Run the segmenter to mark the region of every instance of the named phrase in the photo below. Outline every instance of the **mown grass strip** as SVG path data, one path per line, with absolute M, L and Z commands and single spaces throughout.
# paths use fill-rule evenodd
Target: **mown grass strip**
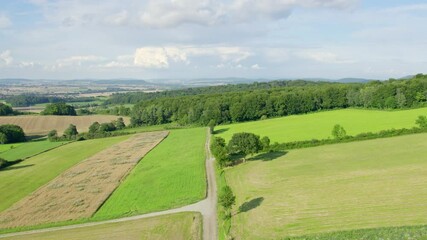
M 167 138 L 143 158 L 121 185 L 116 190 L 94 216 L 95 219 L 104 218 L 109 218 L 146 213 L 178 207 L 196 202 L 204 198 L 206 194 L 205 159 L 205 153 L 204 148 L 206 137 L 206 128 L 192 128 L 194 129 L 172 130 Z

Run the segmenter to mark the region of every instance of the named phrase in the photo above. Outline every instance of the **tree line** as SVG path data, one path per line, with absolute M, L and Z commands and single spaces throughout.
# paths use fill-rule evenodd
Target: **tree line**
M 112 95 L 106 102 L 108 104 L 114 104 L 118 105 L 125 104 L 135 104 L 141 101 L 146 101 L 156 99 L 198 95 L 207 94 L 216 94 L 220 93 L 233 92 L 250 91 L 264 89 L 271 89 L 285 87 L 305 86 L 309 85 L 316 86 L 320 85 L 331 84 L 327 82 L 317 82 L 301 80 L 275 80 L 277 81 L 265 82 L 257 82 L 249 84 L 231 84 L 218 86 L 198 87 L 156 92 L 139 92 L 117 93 Z
M 211 120 L 216 124 L 240 122 L 305 113 L 323 110 L 353 107 L 385 109 L 411 108 L 425 106 L 427 101 L 427 75 L 420 74 L 409 80 L 374 81 L 364 84 L 346 84 L 330 83 L 308 84 L 301 86 L 291 86 L 266 89 L 187 96 L 159 98 L 145 101 L 141 101 L 134 106 L 131 113 L 131 123 L 136 126 L 161 124 L 175 122 L 181 125 L 197 124 L 207 126 Z
M 89 102 L 94 101 L 94 97 L 78 97 L 80 98 L 72 97 L 67 97 L 47 96 L 35 94 L 20 94 L 22 95 L 9 96 L 5 97 L 6 102 L 10 104 L 15 107 L 26 107 L 31 106 L 37 104 L 49 103 L 70 102 Z

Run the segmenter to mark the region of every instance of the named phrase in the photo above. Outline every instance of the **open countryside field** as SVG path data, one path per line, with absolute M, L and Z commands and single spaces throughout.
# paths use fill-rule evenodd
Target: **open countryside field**
M 10 150 L 19 146 L 22 143 L 16 143 L 12 144 L 0 144 L 0 153 Z
M 132 215 L 168 209 L 185 205 L 196 202 L 204 198 L 206 193 L 205 157 L 205 153 L 204 149 L 206 137 L 206 128 L 195 128 L 193 129 L 171 130 L 169 136 L 146 156 L 133 170 L 125 180 L 99 210 L 94 217 L 97 218 L 110 218 L 128 215 Z
M 47 183 L 72 166 L 81 161 L 90 157 L 98 152 L 103 150 L 129 138 L 131 136 L 121 136 L 118 137 L 90 140 L 78 142 L 74 142 L 60 147 L 47 152 L 28 159 L 20 163 L 3 170 L 0 173 L 0 189 L 2 189 L 2 193 L 0 197 L 0 212 L 8 208 L 43 185 Z
M 25 226 L 30 226 L 48 223 L 65 221 L 91 217 L 95 212 L 111 194 L 120 183 L 124 176 L 138 163 L 141 158 L 167 136 L 168 132 L 155 132 L 135 135 L 129 139 L 121 142 L 96 154 L 64 172 L 53 180 L 29 195 L 0 214 L 0 228 L 9 228 Z
M 74 116 L 49 116 L 29 115 L 24 116 L 12 116 L 0 117 L 0 125 L 5 124 L 13 124 L 22 127 L 26 135 L 46 135 L 50 131 L 54 129 L 58 131 L 60 134 L 71 124 L 76 125 L 79 132 L 87 132 L 89 127 L 93 122 L 97 122 L 101 123 L 110 122 L 117 119 L 119 116 L 105 115 Z M 129 124 L 130 118 L 124 117 L 125 124 Z
M 6 160 L 13 161 L 19 159 L 24 159 L 60 146 L 69 143 L 67 142 L 51 142 L 47 140 L 42 140 L 44 141 L 38 141 L 30 142 L 15 144 L 0 145 L 0 150 L 2 146 L 6 147 L 4 151 L 0 151 L 0 158 L 2 158 Z M 13 146 L 13 148 L 10 147 Z
M 415 126 L 415 121 L 419 115 L 427 115 L 427 108 L 395 111 L 368 110 L 356 109 L 348 109 L 328 111 L 301 115 L 297 115 L 260 121 L 241 123 L 219 126 L 214 129 L 220 134 L 215 134 L 224 138 L 228 141 L 234 133 L 243 132 L 251 132 L 261 136 L 268 136 L 272 142 L 277 142 L 281 143 L 286 142 L 316 139 L 325 139 L 331 136 L 332 129 L 335 124 L 339 124 L 343 126 L 349 135 L 354 135 L 365 132 L 377 132 L 394 128 L 398 129 L 403 128 L 411 128 Z
M 178 214 L 168 215 L 157 217 L 130 221 L 105 224 L 94 226 L 74 229 L 35 234 L 3 238 L 6 240 L 54 240 L 59 239 L 76 240 L 89 239 L 110 240 L 122 239 L 131 240 L 138 240 L 142 239 L 159 240 L 167 239 L 182 240 L 201 240 L 202 228 L 201 217 L 199 213 L 180 213 Z
M 403 226 L 427 224 L 427 168 L 427 134 L 412 135 L 350 143 L 330 145 L 305 149 L 293 150 L 286 154 L 271 153 L 257 157 L 258 161 L 254 161 L 226 170 L 226 180 L 237 196 L 236 213 L 232 220 L 232 235 L 239 239 L 276 239 L 291 236 L 297 236 L 356 229 Z

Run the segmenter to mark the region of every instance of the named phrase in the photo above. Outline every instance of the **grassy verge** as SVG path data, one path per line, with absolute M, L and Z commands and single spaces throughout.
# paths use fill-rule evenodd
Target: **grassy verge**
M 19 144 L 15 147 L 13 148 L 9 148 L 9 150 L 4 151 L 0 153 L 0 158 L 3 158 L 7 160 L 12 161 L 19 159 L 25 159 L 41 153 L 68 143 L 69 142 L 51 142 L 47 140 L 43 140 L 45 141 L 39 141 L 23 143 Z
M 197 240 L 202 238 L 202 219 L 200 213 L 178 213 L 180 214 L 167 215 L 159 217 L 149 218 L 116 223 L 111 223 L 88 227 L 65 230 L 27 235 L 5 238 L 3 239 L 16 240 L 31 240 L 60 239 L 87 239 L 89 235 L 91 239 L 128 239 L 130 240 L 137 239 L 192 239 Z
M 223 211 L 221 206 L 218 205 L 217 208 L 218 229 L 218 236 L 219 240 L 224 240 L 228 239 L 227 236 L 229 235 L 231 228 L 231 219 L 225 219 L 224 216 L 224 211 Z M 225 172 L 217 168 L 216 171 L 216 177 L 218 193 L 222 190 L 221 189 L 227 185 L 225 177 Z
M 286 238 L 286 240 L 339 240 L 343 239 L 350 240 L 373 240 L 396 239 L 404 239 L 423 240 L 427 240 L 427 225 L 422 226 L 395 227 L 384 228 L 368 229 L 361 229 L 357 230 L 327 233 L 307 236 L 303 236 Z
M 22 143 L 16 143 L 12 144 L 0 144 L 0 153 L 2 153 L 6 151 L 10 150 L 19 146 Z
M 4 210 L 27 195 L 48 182 L 70 167 L 102 150 L 128 138 L 130 136 L 122 136 L 120 137 L 92 140 L 71 143 L 41 154 L 2 170 L 0 176 L 0 188 L 2 189 L 2 193 L 0 197 L 0 211 Z
M 168 209 L 182 206 L 196 202 L 204 198 L 206 193 L 205 160 L 204 146 L 206 137 L 206 132 L 205 128 L 192 128 L 194 129 L 176 130 L 172 130 L 167 138 L 143 158 L 121 185 L 115 191 L 94 216 L 95 219 L 101 219 L 132 215 Z
M 419 115 L 427 115 L 427 108 L 395 111 L 366 110 L 360 109 L 347 109 L 321 112 L 302 115 L 297 115 L 252 122 L 241 123 L 221 126 L 216 127 L 217 136 L 221 136 L 228 141 L 234 133 L 243 132 L 251 132 L 263 136 L 268 136 L 272 142 L 284 143 L 285 142 L 302 141 L 314 139 L 325 139 L 332 137 L 331 132 L 334 125 L 339 124 L 343 126 L 349 135 L 353 136 L 365 132 L 378 132 L 382 130 L 392 129 L 411 128 L 415 126 L 415 121 Z
M 237 196 L 237 202 L 232 219 L 232 235 L 239 239 L 278 239 L 288 237 L 306 235 L 320 236 L 324 233 L 361 229 L 400 226 L 423 225 L 427 223 L 427 190 L 424 185 L 427 180 L 427 163 L 425 159 L 427 152 L 426 133 L 397 137 L 293 150 L 286 153 L 269 153 L 258 156 L 254 160 L 226 170 L 227 182 Z M 331 239 L 329 234 L 321 239 Z M 353 239 L 372 239 L 370 238 L 358 238 Z

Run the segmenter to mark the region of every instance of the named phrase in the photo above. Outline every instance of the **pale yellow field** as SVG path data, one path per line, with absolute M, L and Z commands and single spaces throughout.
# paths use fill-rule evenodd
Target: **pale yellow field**
M 46 135 L 50 131 L 54 129 L 60 134 L 71 124 L 76 125 L 79 132 L 84 132 L 88 131 L 89 126 L 94 122 L 104 123 L 109 122 L 116 120 L 119 116 L 105 115 L 74 116 L 40 116 L 38 115 L 34 116 L 28 115 L 30 116 L 12 116 L 0 117 L 0 125 L 5 124 L 13 124 L 22 127 L 26 135 Z M 126 124 L 129 124 L 130 120 L 128 117 L 123 117 Z

